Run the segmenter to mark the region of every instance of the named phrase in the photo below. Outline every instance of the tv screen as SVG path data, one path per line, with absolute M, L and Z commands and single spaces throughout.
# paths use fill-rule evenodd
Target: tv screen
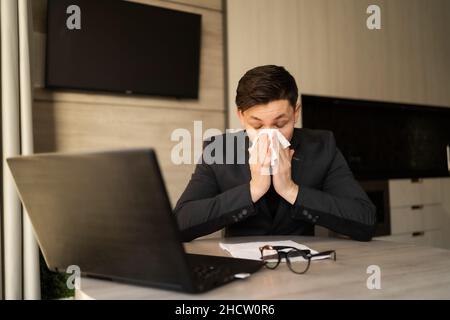
M 47 48 L 46 61 L 46 87 L 121 92 L 194 99 L 198 98 L 201 30 L 201 15 L 166 9 L 158 7 L 117 0 L 48 0 Z
M 431 107 L 414 105 L 343 99 L 303 95 L 302 100 L 302 121 L 305 128 L 330 130 L 334 133 L 338 147 L 342 152 L 355 176 L 360 180 L 406 178 L 417 178 L 449 176 L 448 157 L 448 147 L 450 143 L 450 108 Z

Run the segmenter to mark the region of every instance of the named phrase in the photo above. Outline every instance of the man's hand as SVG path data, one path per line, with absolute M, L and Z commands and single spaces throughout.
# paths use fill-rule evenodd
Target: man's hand
M 250 157 L 249 164 L 251 173 L 250 190 L 251 196 L 254 203 L 258 201 L 268 190 L 270 188 L 271 180 L 271 176 L 266 174 L 261 174 L 269 171 L 270 165 L 271 152 L 269 146 L 269 140 L 267 134 L 263 134 L 258 141 L 257 145 L 250 153 Z
M 288 149 L 290 148 L 283 149 L 278 145 L 279 154 L 279 158 L 277 170 L 274 170 L 273 179 L 273 184 L 275 189 L 278 194 L 291 204 L 294 204 L 296 200 L 299 191 L 299 187 L 292 181 L 291 174 L 291 163 L 294 150 Z

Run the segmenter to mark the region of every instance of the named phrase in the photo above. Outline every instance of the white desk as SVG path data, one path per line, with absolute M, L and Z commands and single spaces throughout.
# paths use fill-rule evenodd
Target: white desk
M 252 237 L 221 240 L 231 242 L 283 240 L 293 240 L 307 245 L 316 250 L 321 251 L 333 249 L 337 251 L 337 261 L 328 260 L 313 261 L 308 272 L 303 275 L 295 275 L 283 264 L 275 270 L 262 269 L 245 280 L 239 280 L 202 294 L 188 294 L 88 278 L 82 278 L 81 289 L 76 291 L 75 299 L 450 299 L 450 251 L 442 249 L 383 241 L 374 241 L 366 243 L 340 239 L 288 236 L 290 237 Z M 186 244 L 187 252 L 217 255 L 228 255 L 218 246 L 219 240 L 199 240 Z M 378 265 L 381 269 L 381 290 L 368 290 L 366 283 L 369 276 L 366 272 L 369 265 Z

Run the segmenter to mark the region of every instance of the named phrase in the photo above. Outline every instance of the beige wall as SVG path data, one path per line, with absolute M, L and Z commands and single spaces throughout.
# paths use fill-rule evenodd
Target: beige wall
M 445 0 L 246 0 L 227 0 L 228 58 L 229 86 L 229 127 L 239 127 L 235 112 L 234 98 L 238 80 L 249 69 L 257 65 L 276 64 L 285 66 L 296 78 L 301 92 L 311 94 L 446 106 L 450 106 L 450 1 Z M 378 4 L 382 11 L 382 30 L 371 31 L 366 28 L 366 9 L 371 4 Z
M 180 100 L 143 96 L 128 96 L 120 94 L 109 94 L 74 91 L 56 91 L 43 89 L 44 83 L 46 0 L 33 0 L 36 57 L 35 70 L 34 128 L 35 152 L 62 151 L 72 151 L 96 149 L 140 147 L 155 147 L 157 152 L 173 205 L 185 187 L 193 170 L 193 165 L 174 166 L 170 160 L 171 148 L 177 143 L 170 140 L 172 131 L 177 128 L 186 128 L 193 131 L 193 120 L 203 120 L 203 128 L 217 128 L 223 130 L 225 125 L 224 97 L 222 7 L 221 0 L 181 0 L 173 1 L 141 0 L 137 2 L 202 14 L 202 33 L 200 95 L 199 100 Z

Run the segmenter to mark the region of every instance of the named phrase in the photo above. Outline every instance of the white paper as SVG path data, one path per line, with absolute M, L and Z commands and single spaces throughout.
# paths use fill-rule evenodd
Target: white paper
M 262 134 L 266 134 L 268 137 L 269 145 L 271 149 L 271 166 L 275 166 L 276 165 L 276 161 L 278 158 L 278 151 L 274 148 L 275 142 L 274 138 L 278 140 L 282 148 L 284 149 L 290 146 L 290 143 L 278 129 L 262 129 L 260 130 L 259 130 L 255 138 L 252 143 L 251 147 L 249 148 L 249 152 L 250 152 L 256 147 L 257 143 L 260 138 Z
M 232 257 L 244 259 L 261 260 L 261 254 L 259 248 L 266 245 L 275 246 L 289 246 L 297 248 L 301 250 L 310 250 L 311 254 L 317 254 L 318 252 L 312 249 L 305 245 L 289 240 L 285 240 L 283 241 L 278 241 L 256 242 L 251 242 L 231 244 L 227 243 L 220 243 L 220 247 L 224 250 L 228 251 Z M 318 260 L 325 259 L 330 257 L 330 255 L 326 256 L 314 257 L 310 260 Z M 304 260 L 302 257 L 296 257 L 291 261 L 299 261 Z M 285 262 L 283 258 L 282 262 Z

